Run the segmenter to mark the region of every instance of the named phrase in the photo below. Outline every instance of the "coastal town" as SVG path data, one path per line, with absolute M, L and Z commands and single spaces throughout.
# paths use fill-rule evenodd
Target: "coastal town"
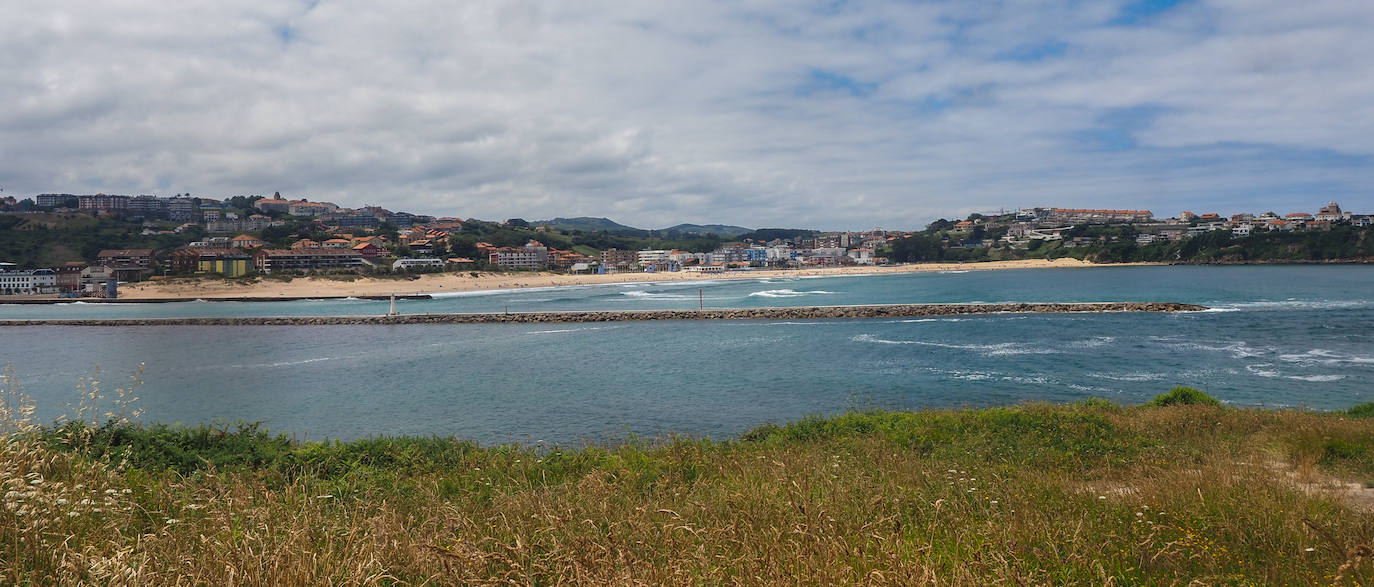
M 12 218 L 6 230 L 43 230 L 48 219 L 117 219 L 137 227 L 141 237 L 167 237 L 180 244 L 166 248 L 101 248 L 88 258 L 73 258 L 48 267 L 0 258 L 0 295 L 82 297 L 116 297 L 119 283 L 196 276 L 233 278 L 348 272 L 391 275 L 456 271 L 547 271 L 573 274 L 643 272 L 677 272 L 712 274 L 755 268 L 792 268 L 881 265 L 908 260 L 891 258 L 895 243 L 919 233 L 878 228 L 859 232 L 765 229 L 726 236 L 714 235 L 690 248 L 655 248 L 652 243 L 675 242 L 665 238 L 643 240 L 646 246 L 597 248 L 586 244 L 552 245 L 554 241 L 571 243 L 599 231 L 513 219 L 501 223 L 391 211 L 374 205 L 351 209 L 331 202 L 287 198 L 278 193 L 269 197 L 239 196 L 223 200 L 179 194 L 170 197 L 152 196 L 42 194 L 21 201 L 11 197 L 0 198 L 0 219 Z M 1268 232 L 1323 232 L 1340 226 L 1369 227 L 1374 216 L 1345 211 L 1332 201 L 1313 212 L 1204 213 L 1185 212 L 1159 219 L 1149 210 L 1088 209 L 1039 207 L 970 215 L 959 221 L 938 220 L 922 232 L 946 249 L 1011 252 L 1035 250 L 1050 242 L 1061 251 L 1127 239 L 1136 246 L 1175 242 L 1223 230 L 1232 239 Z M 1084 232 L 1084 226 L 1124 229 L 1109 236 Z M 674 232 L 650 236 L 698 237 L 702 234 Z M 500 234 L 503 244 L 480 239 L 486 234 Z

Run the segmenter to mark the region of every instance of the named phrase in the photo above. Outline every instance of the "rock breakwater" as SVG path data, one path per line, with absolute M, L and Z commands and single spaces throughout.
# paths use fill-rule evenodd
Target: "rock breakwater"
M 164 326 L 187 325 L 197 326 L 342 325 L 447 324 L 594 322 L 665 320 L 758 320 L 915 317 L 1003 313 L 1145 312 L 1180 312 L 1206 310 L 1203 306 L 1169 302 L 1108 302 L 1104 303 L 1042 303 L 904 304 L 746 308 L 690 310 L 632 310 L 435 314 L 409 314 L 389 316 L 259 317 L 158 318 L 138 319 L 53 319 L 0 321 L 0 326 Z

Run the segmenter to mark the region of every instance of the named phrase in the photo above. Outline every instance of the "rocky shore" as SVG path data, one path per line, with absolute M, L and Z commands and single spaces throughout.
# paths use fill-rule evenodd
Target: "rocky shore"
M 1206 310 L 1203 306 L 1169 302 L 1109 302 L 1105 303 L 988 303 L 966 304 L 906 304 L 748 308 L 691 310 L 576 311 L 454 314 L 412 314 L 388 316 L 259 317 L 167 318 L 143 319 L 70 319 L 10 320 L 0 321 L 0 326 L 170 326 L 174 325 L 217 326 L 300 325 L 305 326 L 336 325 L 535 323 L 636 321 L 659 320 L 754 320 L 916 317 L 1003 313 L 1138 312 L 1177 312 Z

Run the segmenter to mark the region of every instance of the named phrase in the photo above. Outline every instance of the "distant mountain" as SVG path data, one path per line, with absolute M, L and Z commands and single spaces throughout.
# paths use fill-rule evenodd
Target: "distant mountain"
M 662 230 L 663 232 L 672 231 L 679 231 L 685 233 L 694 233 L 703 234 L 710 233 L 727 238 L 753 232 L 753 229 L 738 226 L 714 224 L 707 225 L 687 224 L 680 224 Z
M 534 226 L 546 225 L 559 230 L 572 231 L 572 230 L 595 231 L 610 233 L 641 233 L 646 231 L 641 229 L 620 224 L 607 218 L 587 217 L 576 217 L 572 218 L 555 218 L 551 220 L 534 221 L 529 224 Z

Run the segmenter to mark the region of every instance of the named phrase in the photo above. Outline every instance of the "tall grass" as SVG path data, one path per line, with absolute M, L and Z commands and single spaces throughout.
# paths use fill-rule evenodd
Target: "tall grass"
M 1374 578 L 1368 545 L 1374 542 L 1374 517 L 1359 495 L 1336 482 L 1374 480 L 1374 420 L 1325 413 L 1228 409 L 1202 404 L 1124 407 L 1097 402 L 1067 406 L 1035 405 L 967 411 L 863 412 L 762 427 L 727 443 L 687 438 L 576 448 L 485 447 L 443 438 L 378 438 L 346 443 L 295 443 L 251 425 L 175 428 L 108 421 L 41 428 L 12 425 L 0 448 L 0 583 L 196 584 L 722 583 L 1185 584 L 1370 583 Z

